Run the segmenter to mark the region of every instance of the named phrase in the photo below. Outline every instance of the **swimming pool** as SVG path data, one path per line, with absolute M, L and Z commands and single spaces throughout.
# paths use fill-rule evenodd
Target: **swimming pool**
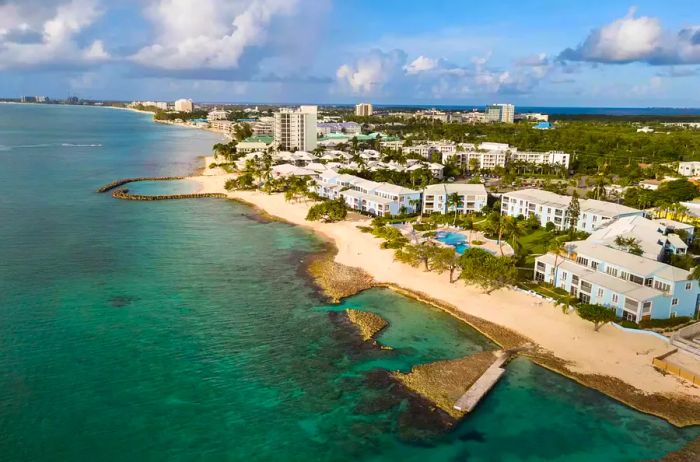
M 462 254 L 469 246 L 467 242 L 467 238 L 463 234 L 459 233 L 452 232 L 446 231 L 438 231 L 435 235 L 435 239 L 439 241 L 454 247 L 457 253 Z

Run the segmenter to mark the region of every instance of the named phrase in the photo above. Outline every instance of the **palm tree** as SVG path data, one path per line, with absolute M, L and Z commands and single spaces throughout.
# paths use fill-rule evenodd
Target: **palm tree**
M 565 252 L 565 248 L 562 245 L 557 239 L 553 239 L 549 244 L 547 248 L 547 251 L 555 254 L 553 284 L 555 288 L 557 286 L 558 264 L 559 257 Z
M 464 221 L 463 225 L 465 229 L 469 231 L 469 243 L 471 243 L 473 230 L 475 229 L 474 219 L 471 215 L 467 215 Z
M 463 197 L 456 192 L 448 195 L 446 202 L 447 208 L 454 207 L 454 215 L 453 226 L 455 226 L 458 212 L 458 208 L 463 205 Z
M 419 199 L 409 199 L 409 204 L 413 207 L 415 212 L 421 211 L 420 212 L 420 213 L 422 217 L 422 207 L 420 207 L 421 203 L 421 200 Z
M 515 217 L 507 216 L 503 221 L 502 230 L 503 228 L 503 233 L 510 237 L 511 241 L 512 241 L 514 250 L 518 248 L 519 244 L 518 238 L 522 236 L 523 234 L 522 226 Z M 499 238 L 499 245 L 501 253 L 501 256 L 503 256 L 503 250 L 502 243 Z

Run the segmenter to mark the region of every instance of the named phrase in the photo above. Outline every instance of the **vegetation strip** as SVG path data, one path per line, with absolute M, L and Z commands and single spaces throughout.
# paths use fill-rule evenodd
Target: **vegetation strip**
M 136 178 L 128 178 L 116 180 L 99 188 L 96 190 L 98 193 L 102 193 L 107 192 L 122 185 L 127 184 L 132 182 L 147 181 L 164 181 L 181 180 L 187 177 L 138 177 Z
M 200 193 L 186 194 L 164 195 L 150 195 L 130 194 L 127 189 L 120 189 L 113 192 L 112 197 L 118 199 L 140 201 L 149 201 L 170 200 L 183 199 L 206 198 L 227 198 L 227 195 L 222 193 Z

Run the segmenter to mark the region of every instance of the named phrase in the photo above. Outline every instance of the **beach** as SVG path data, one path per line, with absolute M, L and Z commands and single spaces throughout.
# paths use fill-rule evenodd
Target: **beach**
M 311 230 L 334 244 L 337 249 L 335 260 L 339 264 L 360 268 L 372 276 L 376 283 L 405 289 L 415 295 L 507 328 L 525 337 L 560 361 L 558 366 L 543 364 L 569 376 L 584 384 L 595 387 L 595 377 L 602 376 L 616 379 L 643 394 L 657 394 L 687 404 L 700 406 L 700 389 L 672 375 L 663 375 L 652 367 L 652 359 L 672 349 L 668 343 L 653 336 L 624 331 L 608 324 L 595 333 L 592 325 L 575 314 L 563 314 L 561 308 L 528 294 L 510 289 L 502 289 L 487 295 L 475 287 L 466 285 L 461 281 L 450 283 L 448 275 L 429 272 L 394 261 L 392 250 L 380 249 L 380 240 L 370 234 L 361 232 L 357 226 L 367 226 L 371 219 L 354 214 L 346 221 L 335 223 L 307 222 L 305 217 L 310 204 L 303 202 L 286 202 L 282 194 L 269 194 L 253 191 L 239 191 L 227 192 L 224 187 L 225 181 L 233 175 L 223 174 L 221 169 L 211 170 L 207 168 L 204 175 L 192 178 L 200 184 L 199 192 L 225 192 L 230 197 L 253 205 L 266 213 Z M 638 403 L 628 403 L 647 412 L 656 413 L 651 409 L 645 409 Z M 210 163 L 211 156 L 204 161 Z

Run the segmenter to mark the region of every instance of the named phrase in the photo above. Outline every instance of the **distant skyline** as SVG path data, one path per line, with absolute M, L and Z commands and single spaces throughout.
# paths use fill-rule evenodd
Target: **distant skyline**
M 504 0 L 486 4 L 449 0 L 432 2 L 308 0 L 123 0 L 116 5 L 105 0 L 0 0 L 0 97 L 44 95 L 57 98 L 73 95 L 88 99 L 143 99 L 172 100 L 183 97 L 199 101 L 225 102 L 350 104 L 365 100 L 376 104 L 431 105 L 482 105 L 495 102 L 509 102 L 523 106 L 700 107 L 700 16 L 696 1 L 678 0 L 668 4 L 656 1 L 565 2 Z

